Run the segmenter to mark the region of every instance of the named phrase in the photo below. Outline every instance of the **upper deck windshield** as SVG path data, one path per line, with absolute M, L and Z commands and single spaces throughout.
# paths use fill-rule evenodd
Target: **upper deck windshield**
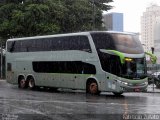
M 138 35 L 130 34 L 115 33 L 99 32 L 94 32 L 92 33 L 91 33 L 93 40 L 95 44 L 97 50 L 101 49 L 110 50 L 117 50 L 117 51 L 129 54 L 139 54 L 144 53 L 143 47 L 142 46 L 137 36 Z
M 137 54 L 144 53 L 144 51 L 140 42 L 137 36 L 137 35 L 121 34 L 112 34 L 113 40 L 115 44 L 116 50 L 124 53 L 133 54 Z

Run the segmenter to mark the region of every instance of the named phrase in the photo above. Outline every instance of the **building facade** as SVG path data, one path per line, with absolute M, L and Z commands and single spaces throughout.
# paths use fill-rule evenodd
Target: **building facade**
M 155 27 L 154 32 L 154 41 L 155 55 L 156 55 L 158 59 L 157 58 L 157 63 L 160 64 L 160 16 L 158 17 L 157 18 L 155 22 L 154 29 Z
M 148 52 L 151 52 L 151 48 L 155 48 L 155 26 L 157 19 L 160 15 L 160 6 L 154 5 L 149 6 L 151 7 L 146 8 L 146 10 L 141 17 L 141 40 L 143 45 L 144 43 L 144 50 Z
M 109 13 L 107 14 L 103 14 L 103 19 L 104 27 L 108 30 L 117 31 L 121 31 L 122 33 L 123 29 L 123 13 Z

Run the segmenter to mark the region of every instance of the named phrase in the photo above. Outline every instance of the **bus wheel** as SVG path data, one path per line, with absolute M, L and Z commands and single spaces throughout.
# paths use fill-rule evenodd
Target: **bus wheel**
M 25 78 L 23 77 L 22 76 L 19 80 L 19 85 L 18 83 L 19 88 L 23 88 L 21 89 L 27 88 L 27 84 Z
M 87 83 L 87 88 L 86 89 L 87 91 L 85 92 L 92 94 L 99 94 L 101 92 L 98 90 L 98 86 L 96 81 L 91 81 Z
M 55 92 L 59 91 L 58 90 L 58 88 L 53 87 L 49 87 L 49 90 Z
M 33 89 L 31 90 L 35 89 L 35 82 L 33 78 L 31 76 L 28 81 L 28 85 L 29 89 Z
M 123 92 L 114 92 L 113 93 L 115 96 L 119 96 L 123 94 Z

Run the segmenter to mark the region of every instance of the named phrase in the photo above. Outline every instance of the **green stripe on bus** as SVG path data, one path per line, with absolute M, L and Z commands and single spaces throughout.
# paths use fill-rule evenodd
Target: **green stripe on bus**
M 114 50 L 105 50 L 112 54 L 114 54 L 120 57 L 120 60 L 123 65 L 125 61 L 124 58 L 125 58 L 124 53 Z

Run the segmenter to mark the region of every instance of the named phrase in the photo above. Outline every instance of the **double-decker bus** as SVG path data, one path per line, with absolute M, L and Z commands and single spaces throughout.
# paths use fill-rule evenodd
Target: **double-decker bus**
M 89 32 L 84 32 L 52 35 L 31 37 L 8 39 L 6 43 L 6 79 L 9 83 L 16 84 L 21 88 L 28 88 L 33 89 L 36 87 L 51 87 L 56 89 L 61 88 L 66 88 L 75 89 L 86 90 L 86 93 L 97 94 L 103 91 L 112 92 L 116 95 L 120 95 L 124 92 L 133 92 L 146 91 L 148 85 L 146 64 L 145 53 L 141 44 L 138 39 L 137 35 L 131 33 L 108 31 L 93 31 Z

